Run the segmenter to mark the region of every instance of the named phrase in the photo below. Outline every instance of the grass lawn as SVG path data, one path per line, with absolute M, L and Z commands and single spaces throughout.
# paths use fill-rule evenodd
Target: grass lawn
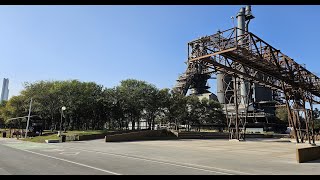
M 20 139 L 24 141 L 36 142 L 43 143 L 48 139 L 58 139 L 60 138 L 56 135 L 58 134 L 50 134 L 53 132 L 46 130 L 42 133 L 44 134 L 41 136 L 30 137 L 26 139 Z M 86 131 L 68 131 L 65 133 L 63 133 L 61 134 L 69 136 L 74 135 L 78 135 L 80 136 L 85 135 L 102 134 L 106 132 L 107 131 L 101 130 L 90 130 Z
M 47 135 L 47 136 L 45 135 L 41 136 L 29 137 L 26 139 L 20 139 L 20 140 L 33 142 L 44 143 L 45 143 L 45 140 L 52 139 L 57 139 L 58 141 L 59 137 L 58 138 L 57 134 L 53 134 L 51 135 Z
M 65 134 L 64 132 L 61 134 L 68 135 L 80 135 L 78 136 L 85 135 L 89 135 L 98 134 L 102 134 L 106 132 L 107 131 L 101 130 L 88 130 L 86 131 L 67 131 Z

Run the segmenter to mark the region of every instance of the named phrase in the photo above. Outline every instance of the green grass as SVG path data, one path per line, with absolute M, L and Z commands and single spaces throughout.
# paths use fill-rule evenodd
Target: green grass
M 264 130 L 263 134 L 269 135 L 276 134 L 272 131 L 265 132 Z
M 45 135 L 41 136 L 29 137 L 25 139 L 20 139 L 20 140 L 32 142 L 44 143 L 46 141 L 44 140 L 53 139 L 57 139 L 58 141 L 59 137 L 56 135 L 58 134 L 53 134 L 51 135 L 47 135 L 47 136 Z
M 51 131 L 45 130 L 42 136 L 29 137 L 26 139 L 22 139 L 20 140 L 32 142 L 44 143 L 46 141 L 44 140 L 53 139 L 58 139 L 60 138 L 56 135 L 58 134 L 45 135 L 51 133 Z M 78 135 L 80 136 L 85 135 L 102 134 L 106 132 L 107 131 L 101 130 L 90 130 L 86 131 L 68 131 L 65 133 L 63 133 L 61 134 L 69 136 L 74 135 Z
M 219 130 L 214 130 L 204 129 L 200 129 L 200 132 L 219 132 Z
M 88 130 L 86 131 L 67 131 L 65 134 L 64 132 L 61 134 L 68 135 L 66 136 L 71 135 L 80 135 L 78 136 L 85 135 L 89 135 L 98 134 L 102 134 L 106 132 L 107 131 L 101 130 Z
M 72 131 L 68 130 L 70 131 L 62 132 L 63 135 L 87 135 L 98 134 L 102 134 L 108 131 L 104 130 L 89 130 L 85 131 L 77 130 Z M 48 133 L 53 133 L 49 130 L 44 130 L 43 132 L 43 136 L 44 135 Z

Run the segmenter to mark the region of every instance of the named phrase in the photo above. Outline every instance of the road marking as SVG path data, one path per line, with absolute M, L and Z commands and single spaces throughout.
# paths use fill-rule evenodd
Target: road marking
M 10 142 L 5 142 L 9 144 L 13 144 L 24 143 L 22 142 L 9 141 Z
M 39 143 L 27 142 L 23 142 L 19 143 L 6 143 L 2 145 L 10 147 L 17 149 L 45 149 L 58 147 L 55 145 L 43 144 Z
M 58 154 L 69 155 L 77 155 L 81 152 L 61 152 Z
M 23 149 L 20 150 L 34 154 L 40 155 L 41 156 L 48 157 L 50 158 L 59 160 L 67 162 L 78 165 L 86 167 L 97 170 L 109 173 L 115 175 L 122 175 L 118 173 L 117 173 L 102 169 L 91 166 L 85 164 L 79 163 L 64 159 L 51 156 L 35 152 Z
M 40 151 L 50 152 L 61 151 L 65 151 L 62 149 L 44 149 Z
M 233 170 L 226 169 L 222 168 L 214 167 L 201 165 L 189 163 L 183 163 L 183 164 L 195 166 L 207 168 L 211 168 L 221 170 L 223 171 L 227 171 L 235 173 L 236 172 L 237 173 L 249 175 L 255 175 L 253 174 L 244 172 Z
M 96 151 L 82 149 L 67 147 L 65 147 L 65 148 L 81 150 L 81 151 L 94 152 L 100 154 L 105 154 L 113 156 L 117 156 L 140 160 L 145 161 L 153 162 L 161 164 L 165 164 L 175 166 L 187 168 L 203 171 L 211 172 L 221 174 L 230 175 L 234 175 L 229 173 L 216 171 L 211 170 L 203 169 L 195 167 L 188 166 L 186 165 L 182 165 L 171 162 L 164 162 L 164 161 L 148 159 L 140 157 L 133 157 L 129 155 L 117 154 L 112 153 L 108 153 Z M 215 168 L 218 169 L 227 171 L 231 171 L 233 170 L 229 170 L 220 168 Z M 245 173 L 238 171 L 232 171 L 235 172 L 246 174 L 250 174 L 249 173 Z M 212 168 L 214 167 L 209 167 Z M 197 166 L 199 166 L 198 164 Z
M 0 168 L 0 175 L 11 175 L 11 173 L 10 173 L 4 169 L 2 168 Z

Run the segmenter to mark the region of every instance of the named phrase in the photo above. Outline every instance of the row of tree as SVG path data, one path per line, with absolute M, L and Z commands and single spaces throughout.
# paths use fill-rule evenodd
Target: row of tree
M 198 97 L 192 96 L 183 96 L 172 92 L 168 89 L 159 89 L 153 85 L 146 82 L 132 79 L 122 80 L 119 86 L 111 88 L 106 88 L 93 82 L 81 82 L 77 80 L 63 81 L 41 81 L 33 83 L 26 83 L 24 90 L 21 91 L 20 95 L 11 97 L 8 102 L 2 102 L 0 108 L 0 118 L 5 124 L 10 125 L 10 119 L 28 115 L 29 105 L 31 98 L 33 99 L 32 106 L 32 115 L 39 115 L 43 120 L 45 129 L 57 129 L 61 126 L 66 129 L 73 130 L 101 129 L 105 128 L 112 129 L 128 129 L 131 123 L 133 129 L 139 129 L 140 121 L 145 119 L 149 129 L 154 129 L 156 123 L 160 123 L 164 124 L 171 123 L 176 125 L 181 124 L 189 125 L 213 124 L 225 124 L 225 119 L 220 104 L 216 101 L 210 100 L 205 98 L 200 101 Z M 61 108 L 65 105 L 64 118 L 61 124 Z
M 288 117 L 289 119 L 287 107 L 283 106 L 281 106 L 277 108 L 275 114 L 276 112 L 276 118 L 280 120 L 288 123 Z M 320 112 L 318 108 L 315 108 L 313 111 L 314 127 L 315 129 L 319 130 L 320 128 Z M 302 119 L 303 119 L 303 117 L 299 117 Z

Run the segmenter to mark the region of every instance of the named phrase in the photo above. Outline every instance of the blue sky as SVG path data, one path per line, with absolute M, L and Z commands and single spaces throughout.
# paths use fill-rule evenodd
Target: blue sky
M 77 79 L 83 81 L 93 81 L 106 87 L 112 87 L 118 85 L 120 81 L 129 78 L 133 78 L 150 82 L 160 88 L 172 88 L 179 74 L 185 71 L 186 67 L 185 63 L 187 56 L 187 42 L 201 36 L 214 34 L 217 30 L 224 30 L 232 27 L 231 16 L 235 16 L 242 5 L 220 5 L 156 6 L 138 5 L 124 6 L 120 5 L 116 6 L 107 5 L 103 6 L 93 6 L 76 5 L 72 6 L 0 6 L 0 59 L 1 65 L 0 77 L 2 86 L 2 77 L 10 78 L 9 88 L 10 92 L 9 96 L 18 95 L 23 88 L 23 82 L 34 82 L 40 80 L 64 80 Z M 320 73 L 319 46 L 320 39 L 319 30 L 320 6 L 306 6 L 288 5 L 274 6 L 253 5 L 252 10 L 255 17 L 250 24 L 250 31 L 254 33 L 299 63 L 305 63 L 312 72 Z M 215 80 L 209 80 L 213 92 L 215 93 Z

